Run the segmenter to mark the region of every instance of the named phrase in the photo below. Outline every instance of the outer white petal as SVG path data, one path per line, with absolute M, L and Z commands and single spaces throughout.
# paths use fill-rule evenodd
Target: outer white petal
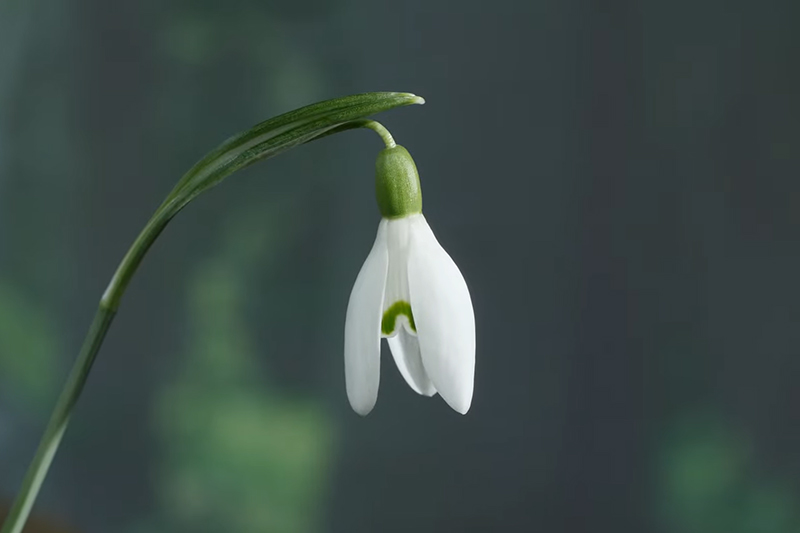
M 362 416 L 368 414 L 374 406 L 377 398 L 380 376 L 380 326 L 382 314 L 382 308 L 388 265 L 388 253 L 386 241 L 386 222 L 384 219 L 379 226 L 374 245 L 359 273 L 350 296 L 345 323 L 345 371 L 347 395 L 353 409 Z
M 405 327 L 400 327 L 397 335 L 387 338 L 388 343 L 396 364 L 400 372 L 410 387 L 419 394 L 427 396 L 432 396 L 436 394 L 436 390 L 426 372 L 421 359 L 419 342 L 417 337 L 406 331 Z
M 465 414 L 470 409 L 474 385 L 475 355 L 475 324 L 473 308 L 466 282 L 454 262 L 439 244 L 424 218 L 420 214 L 412 231 L 409 258 L 409 283 L 412 311 L 414 315 L 423 364 L 436 389 L 450 406 L 459 413 Z

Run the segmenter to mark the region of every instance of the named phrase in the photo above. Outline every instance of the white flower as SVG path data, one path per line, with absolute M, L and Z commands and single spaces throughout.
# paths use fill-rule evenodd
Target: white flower
M 397 218 L 382 218 L 374 245 L 357 278 L 350 297 L 345 323 L 345 369 L 347 394 L 353 409 L 362 416 L 368 414 L 376 403 L 380 375 L 380 338 L 386 338 L 397 367 L 411 388 L 419 394 L 431 397 L 438 392 L 453 409 L 463 414 L 470 408 L 473 392 L 475 360 L 475 325 L 473 309 L 467 285 L 455 263 L 439 244 L 423 215 L 418 212 Z

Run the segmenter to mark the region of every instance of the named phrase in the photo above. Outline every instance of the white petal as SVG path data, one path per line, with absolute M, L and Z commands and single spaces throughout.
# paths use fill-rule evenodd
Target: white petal
M 389 256 L 389 266 L 387 276 L 383 307 L 384 312 L 398 301 L 404 301 L 410 303 L 407 268 L 408 264 L 408 252 L 411 228 L 414 224 L 414 216 L 387 221 L 387 245 Z
M 387 339 L 393 357 L 400 372 L 410 387 L 419 394 L 427 396 L 433 396 L 436 391 L 426 372 L 421 359 L 419 343 L 417 337 L 408 332 L 402 325 L 397 334 Z
M 388 264 L 388 254 L 386 242 L 386 221 L 382 221 L 379 227 L 374 245 L 359 273 L 351 293 L 346 315 L 345 332 L 345 371 L 347 395 L 353 409 L 362 416 L 368 414 L 374 406 L 377 398 L 380 375 L 380 326 L 382 314 L 382 307 Z
M 412 311 L 414 315 L 424 368 L 439 393 L 454 410 L 463 414 L 469 410 L 473 396 L 475 360 L 475 325 L 473 308 L 466 282 L 454 262 L 439 244 L 424 218 L 420 216 L 412 231 L 409 259 L 409 283 Z

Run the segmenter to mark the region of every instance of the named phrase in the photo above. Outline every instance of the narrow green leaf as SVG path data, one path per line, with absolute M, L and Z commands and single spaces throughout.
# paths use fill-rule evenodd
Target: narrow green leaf
M 379 92 L 356 95 L 319 102 L 270 119 L 226 141 L 200 161 L 184 175 L 162 205 L 170 218 L 200 193 L 219 183 L 230 174 L 263 159 L 271 157 L 293 147 L 324 136 L 330 131 L 350 122 L 400 106 L 425 103 L 422 98 L 408 93 Z

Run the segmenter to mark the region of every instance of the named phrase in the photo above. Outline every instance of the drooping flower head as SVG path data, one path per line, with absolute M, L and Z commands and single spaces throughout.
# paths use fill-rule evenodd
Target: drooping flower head
M 433 396 L 438 392 L 453 409 L 463 414 L 469 410 L 473 393 L 475 358 L 475 326 L 473 309 L 467 285 L 457 266 L 438 242 L 423 215 L 419 177 L 414 161 L 403 146 L 392 146 L 380 152 L 376 164 L 376 197 L 382 217 L 374 244 L 355 282 L 348 305 L 345 328 L 345 367 L 347 394 L 353 410 L 362 415 L 368 414 L 376 403 L 380 377 L 380 340 L 386 338 L 397 367 L 411 388 L 420 395 Z

